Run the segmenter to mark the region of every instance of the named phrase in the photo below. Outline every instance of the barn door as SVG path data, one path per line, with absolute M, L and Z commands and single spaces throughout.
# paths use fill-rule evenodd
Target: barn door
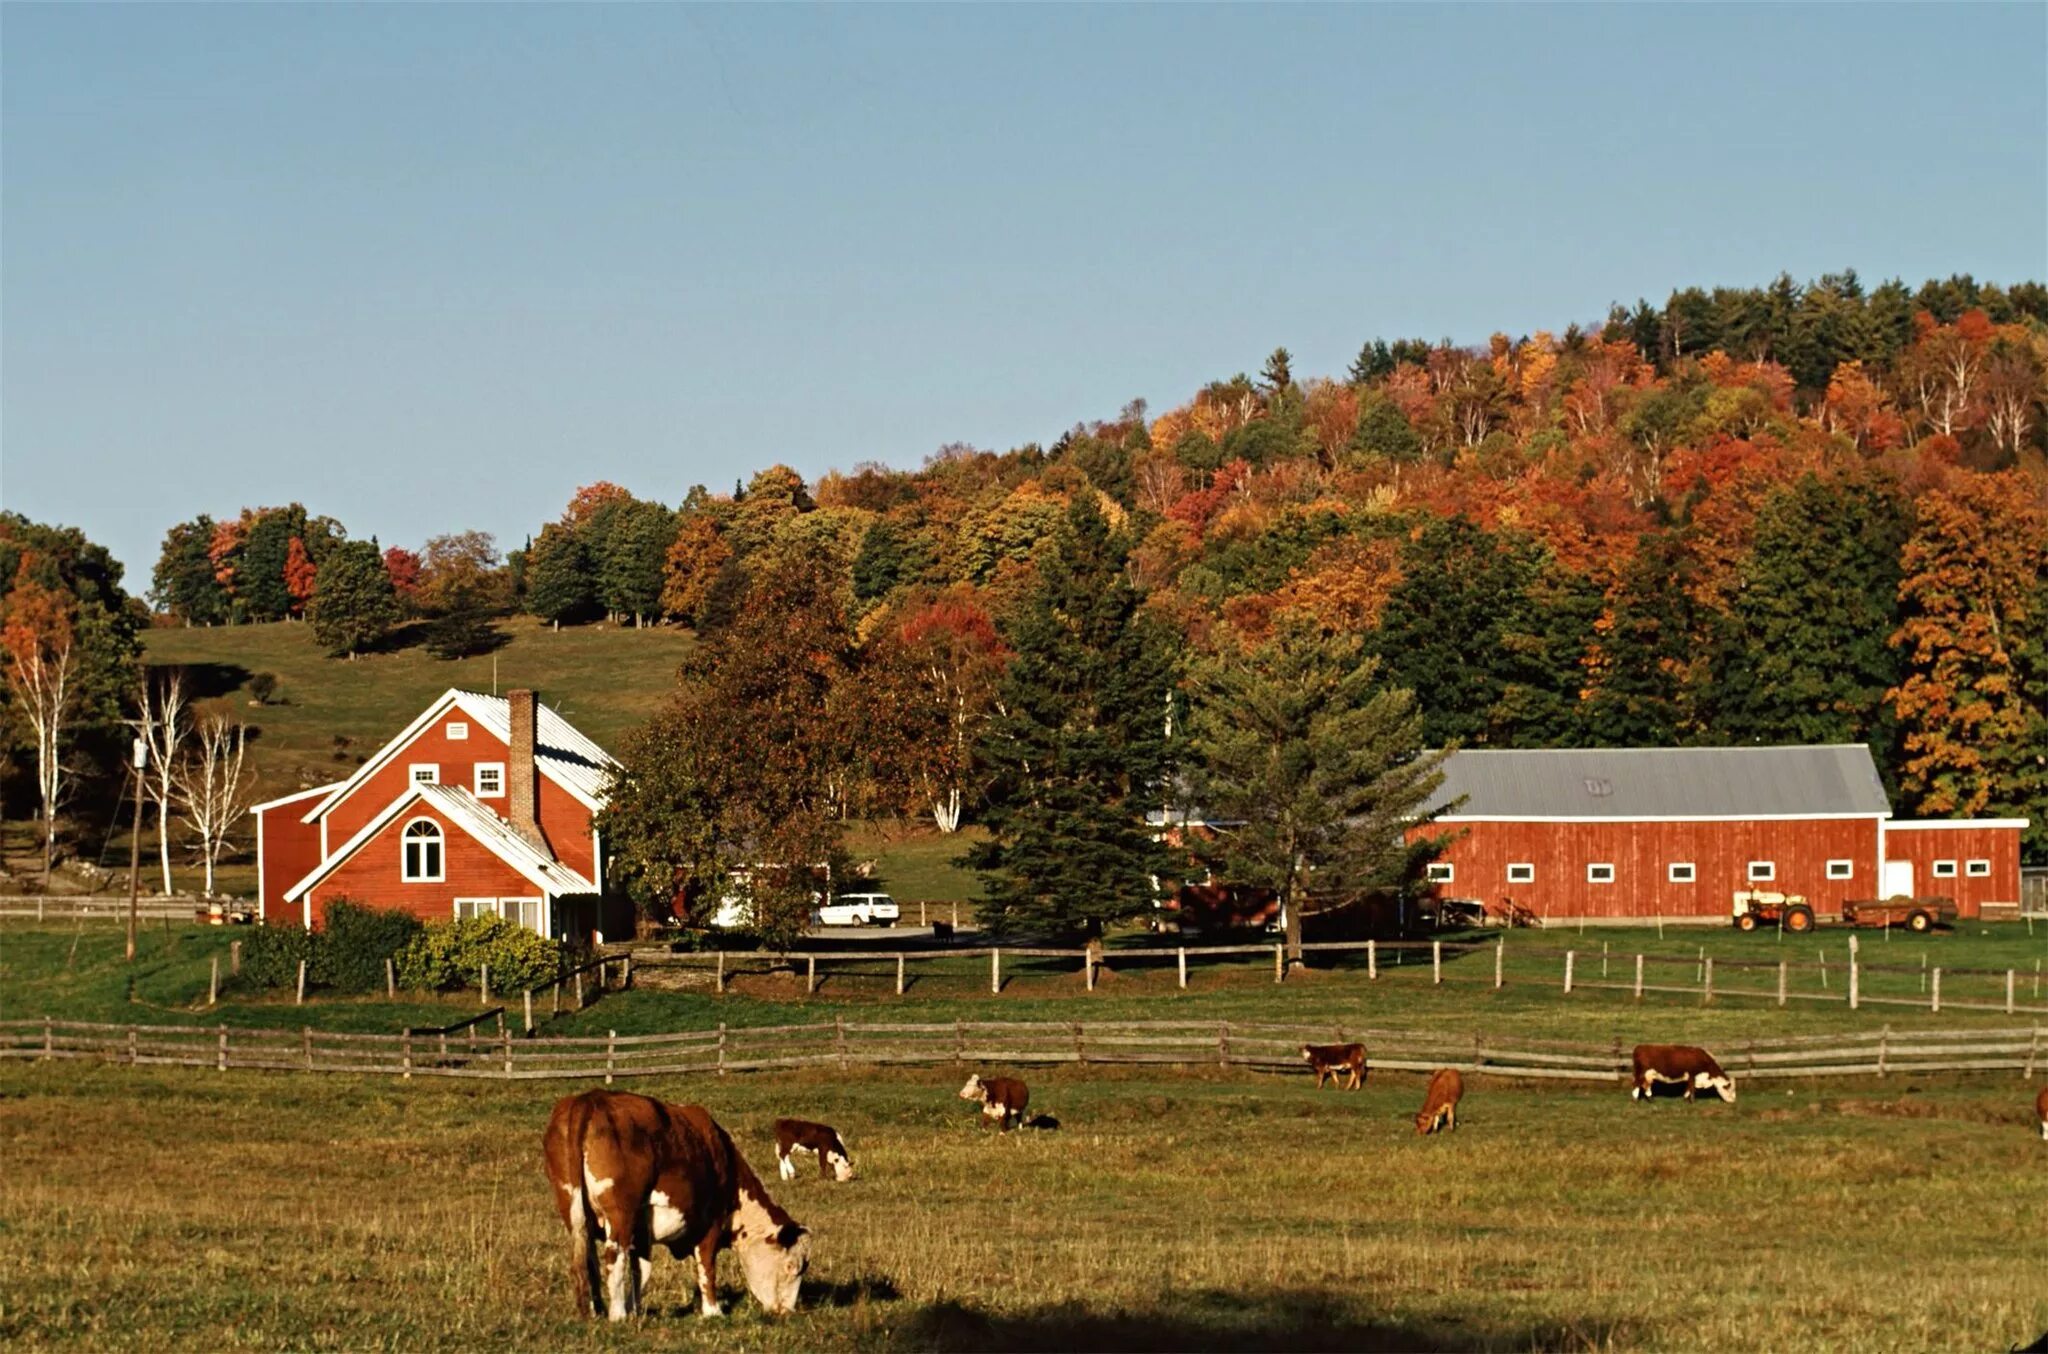
M 1886 898 L 1897 896 L 1913 897 L 1915 878 L 1914 862 L 1910 860 L 1887 860 L 1883 862 L 1881 897 Z

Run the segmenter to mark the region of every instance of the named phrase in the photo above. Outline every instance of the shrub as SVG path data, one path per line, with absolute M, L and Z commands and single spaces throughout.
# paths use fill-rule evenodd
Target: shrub
M 264 671 L 255 673 L 250 677 L 248 685 L 251 695 L 257 703 L 266 705 L 270 703 L 277 689 L 278 679 L 274 673 Z
M 244 946 L 241 976 L 243 981 L 259 988 L 296 987 L 298 966 L 303 959 L 311 965 L 315 948 L 313 935 L 295 925 L 266 925 L 253 928 Z
M 478 985 L 482 965 L 489 964 L 493 989 L 509 992 L 550 982 L 561 967 L 561 945 L 497 916 L 486 916 L 428 925 L 409 942 L 398 958 L 399 979 L 408 988 L 445 989 Z
M 324 928 L 312 950 L 311 974 L 320 984 L 351 992 L 381 991 L 385 985 L 385 960 L 395 959 L 424 930 L 421 921 L 409 914 L 394 910 L 370 908 L 347 900 L 337 900 L 326 908 Z

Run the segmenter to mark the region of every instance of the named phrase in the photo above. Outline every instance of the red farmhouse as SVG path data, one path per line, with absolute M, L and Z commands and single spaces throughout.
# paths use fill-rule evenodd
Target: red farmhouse
M 616 761 L 525 689 L 503 699 L 451 689 L 347 779 L 256 806 L 259 915 L 265 921 L 318 927 L 329 904 L 339 899 L 406 911 L 430 921 L 495 913 L 549 937 L 589 935 L 603 929 L 603 844 L 592 824 Z
M 1820 915 L 1838 914 L 1843 901 L 1907 894 L 1951 896 L 1963 917 L 1977 917 L 1985 905 L 2019 903 L 2019 846 L 2026 819 L 1896 822 L 1868 747 L 1858 745 L 1780 747 L 1459 751 L 1446 760 L 1442 798 L 1451 812 L 1409 837 L 1448 835 L 1449 845 L 1427 874 L 1439 893 L 1493 903 L 1506 898 L 1546 919 L 1729 917 L 1735 892 L 1753 888 L 1804 895 Z

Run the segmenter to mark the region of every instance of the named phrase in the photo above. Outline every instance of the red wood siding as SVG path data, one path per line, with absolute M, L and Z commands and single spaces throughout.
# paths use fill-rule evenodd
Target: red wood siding
M 310 798 L 284 804 L 261 813 L 261 907 L 265 921 L 274 924 L 303 925 L 303 914 L 299 904 L 284 902 L 283 894 L 312 870 L 321 860 L 319 825 L 299 821 L 316 799 Z
M 419 763 L 438 764 L 441 783 L 474 790 L 474 765 L 479 762 L 507 763 L 509 745 L 454 707 L 421 731 L 385 765 L 355 788 L 326 815 L 328 848 L 337 850 L 410 788 L 410 766 Z M 539 813 L 542 827 L 557 858 L 587 878 L 595 879 L 589 809 L 543 773 L 538 777 Z M 478 801 L 503 818 L 510 801 L 502 796 Z M 445 732 L 449 723 L 468 723 L 468 738 L 450 740 Z
M 456 897 L 539 897 L 543 891 L 432 808 L 423 804 L 397 816 L 311 891 L 314 926 L 322 925 L 326 904 L 344 898 L 373 907 L 402 909 L 428 921 L 451 920 Z M 402 879 L 401 844 L 404 827 L 422 817 L 441 823 L 444 839 L 444 882 L 408 883 Z
M 2017 903 L 2020 899 L 2020 855 L 2021 829 L 2009 827 L 1983 827 L 1919 829 L 1892 826 L 1885 833 L 1885 856 L 1891 860 L 1911 860 L 1914 864 L 1914 889 L 1917 896 L 1953 896 L 1963 917 L 1975 918 L 1984 903 Z M 1966 867 L 1971 859 L 1990 861 L 1991 873 L 1986 877 L 1969 878 Z M 1957 874 L 1952 878 L 1937 878 L 1932 874 L 1935 861 L 1955 861 Z
M 1775 880 L 1753 887 L 1806 895 L 1818 912 L 1837 913 L 1842 901 L 1873 896 L 1877 892 L 1878 826 L 1872 818 L 1714 822 L 1475 822 L 1438 824 L 1410 833 L 1410 838 L 1451 834 L 1453 839 L 1440 860 L 1453 865 L 1453 880 L 1437 885 L 1438 894 L 1495 903 L 1507 897 L 1545 917 L 1729 916 L 1734 892 L 1748 887 L 1747 863 L 1766 859 L 1775 863 Z M 1535 866 L 1534 882 L 1510 885 L 1506 867 L 1517 862 Z M 1676 861 L 1694 864 L 1693 883 L 1669 883 L 1668 866 Z M 1588 864 L 1613 864 L 1613 884 L 1588 882 Z M 1852 862 L 1847 880 L 1828 880 L 1825 865 L 1831 858 Z

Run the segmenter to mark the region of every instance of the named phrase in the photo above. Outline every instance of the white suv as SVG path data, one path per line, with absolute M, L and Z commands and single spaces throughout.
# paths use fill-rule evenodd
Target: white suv
M 814 914 L 815 923 L 822 926 L 841 926 L 892 925 L 901 919 L 900 906 L 886 893 L 856 893 L 841 895 L 831 903 L 818 908 Z

